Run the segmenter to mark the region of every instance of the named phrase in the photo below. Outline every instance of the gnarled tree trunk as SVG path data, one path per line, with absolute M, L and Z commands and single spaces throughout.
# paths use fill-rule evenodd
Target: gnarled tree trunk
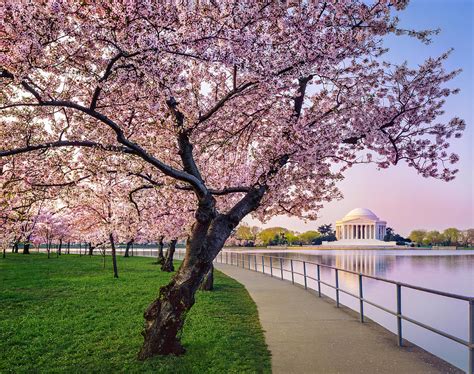
M 203 276 L 209 269 L 210 263 L 206 261 L 198 261 L 191 264 L 189 259 L 187 265 L 182 265 L 179 270 L 173 278 L 170 284 L 161 288 L 159 296 L 147 309 L 144 314 L 145 320 L 144 343 L 139 354 L 139 359 L 143 360 L 156 355 L 164 355 L 173 354 L 178 355 L 182 354 L 186 351 L 182 346 L 178 337 L 178 334 L 184 323 L 184 317 L 187 311 L 191 308 L 195 301 L 194 295 L 200 284 Z
M 112 250 L 112 258 L 114 274 L 114 278 L 118 278 L 118 273 L 116 255 L 116 250 L 114 240 L 112 232 L 110 235 L 109 233 L 109 237 Z M 105 248 L 104 251 L 105 253 Z
M 60 239 L 57 254 L 58 252 L 58 256 L 59 255 L 63 254 L 61 253 L 62 249 L 63 241 L 64 240 Z
M 183 262 L 169 284 L 160 289 L 159 297 L 148 307 L 144 314 L 145 322 L 145 328 L 143 332 L 144 342 L 138 356 L 142 360 L 158 355 L 181 354 L 185 352 L 178 337 L 184 323 L 185 315 L 193 305 L 195 301 L 195 294 L 205 276 L 211 268 L 213 260 L 222 248 L 232 231 L 247 214 L 257 208 L 267 187 L 261 186 L 252 189 L 235 205 L 225 214 L 218 214 L 215 208 L 215 200 L 210 194 L 201 197 L 195 215 L 196 219 L 186 245 L 186 254 Z
M 170 241 L 170 243 L 169 248 L 166 254 L 166 257 L 161 268 L 162 271 L 171 272 L 175 271 L 174 270 L 173 258 L 174 256 L 177 241 L 178 240 L 174 239 Z
M 18 253 L 19 249 L 19 242 L 17 241 L 15 241 L 13 245 L 12 252 L 13 253 Z
M 132 245 L 134 241 L 133 239 L 129 241 L 126 244 L 126 249 L 124 255 L 124 257 L 129 257 L 129 253 L 131 245 Z
M 26 239 L 28 240 L 24 242 L 23 249 L 23 254 L 30 254 L 30 245 L 29 238 Z
M 161 236 L 158 243 L 158 255 L 156 264 L 163 265 L 165 261 L 165 258 L 163 252 L 164 244 L 163 239 L 164 241 L 164 236 Z
M 200 290 L 207 291 L 212 291 L 213 289 L 213 280 L 214 282 L 213 272 L 214 268 L 212 264 L 209 270 L 205 276 L 200 286 Z
M 92 256 L 93 254 L 93 250 L 95 249 L 95 245 L 94 247 L 91 242 L 88 243 L 89 253 L 88 252 L 89 256 Z

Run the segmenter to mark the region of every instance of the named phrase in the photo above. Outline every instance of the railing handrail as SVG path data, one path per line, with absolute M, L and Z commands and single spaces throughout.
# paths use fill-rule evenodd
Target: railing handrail
M 473 297 L 451 293 L 414 285 L 407 283 L 397 281 L 379 277 L 363 273 L 345 269 L 333 266 L 315 262 L 297 259 L 292 259 L 293 261 L 304 262 L 307 264 L 318 265 L 323 267 L 348 273 L 356 275 L 362 275 L 363 277 L 381 281 L 392 284 L 425 292 L 435 294 L 446 297 L 467 301 L 474 301 L 474 295 Z M 287 259 L 284 257 L 261 255 L 259 254 L 260 258 L 261 257 L 276 259 Z M 250 252 L 246 252 L 227 250 L 223 252 L 234 253 L 250 254 Z M 259 252 L 251 252 L 251 254 L 256 254 Z
M 466 301 L 474 301 L 474 296 L 468 296 L 451 293 L 414 285 L 407 283 L 397 281 L 379 277 L 367 274 L 333 266 L 316 262 L 297 259 L 292 259 L 293 261 L 304 262 L 308 264 L 315 265 L 356 275 L 360 275 L 364 277 L 404 287 L 442 296 Z M 253 255 L 259 252 L 246 252 L 235 250 L 230 250 L 224 249 L 224 252 L 231 253 L 251 254 Z M 258 256 L 262 257 L 276 259 L 288 259 L 284 257 L 272 256 L 262 254 Z M 140 247 L 135 247 L 134 251 L 140 250 Z M 281 268 L 272 267 L 275 269 L 279 269 Z M 177 251 L 181 249 L 183 248 L 177 248 Z M 145 248 L 146 250 L 150 250 L 149 248 Z M 72 245 L 70 249 L 73 249 Z

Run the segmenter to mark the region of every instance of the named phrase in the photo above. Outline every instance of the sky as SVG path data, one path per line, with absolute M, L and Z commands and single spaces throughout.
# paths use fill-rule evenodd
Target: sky
M 345 178 L 338 186 L 343 194 L 343 199 L 327 203 L 321 211 L 319 220 L 306 222 L 295 217 L 278 216 L 263 224 L 251 218 L 245 220 L 250 224 L 264 227 L 281 226 L 300 232 L 315 229 L 320 225 L 328 223 L 333 224 L 351 210 L 358 207 L 368 208 L 397 232 L 402 235 L 408 235 L 412 229 L 443 230 L 449 227 L 456 227 L 460 229 L 474 228 L 474 154 L 472 148 L 474 144 L 474 117 L 473 113 L 474 97 L 474 77 L 473 73 L 474 57 L 474 0 L 412 0 L 405 11 L 399 13 L 400 22 L 398 26 L 420 30 L 441 28 L 441 33 L 433 37 L 433 42 L 429 45 L 425 45 L 415 39 L 404 36 L 390 36 L 384 43 L 391 50 L 385 57 L 388 61 L 400 63 L 406 61 L 412 66 L 420 64 L 429 56 L 436 57 L 450 49 L 454 49 L 445 66 L 447 70 L 463 69 L 461 73 L 449 85 L 461 89 L 460 94 L 449 97 L 446 104 L 444 120 L 457 116 L 466 120 L 467 127 L 461 139 L 453 139 L 450 150 L 458 154 L 462 160 L 455 165 L 459 170 L 456 179 L 450 182 L 423 178 L 412 169 L 402 165 L 379 171 L 374 165 L 358 165 L 345 173 Z

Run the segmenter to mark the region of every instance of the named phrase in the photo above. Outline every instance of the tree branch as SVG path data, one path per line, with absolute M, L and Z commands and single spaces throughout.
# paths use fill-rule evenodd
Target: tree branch
M 38 91 L 26 82 L 22 80 L 21 85 L 36 98 L 40 106 L 65 107 L 75 109 L 88 115 L 98 120 L 108 126 L 116 133 L 117 141 L 125 146 L 129 150 L 125 153 L 135 154 L 158 169 L 164 174 L 175 179 L 189 183 L 193 188 L 197 195 L 202 197 L 207 194 L 207 190 L 202 180 L 194 175 L 187 172 L 175 169 L 171 166 L 166 164 L 150 154 L 137 144 L 131 141 L 125 137 L 124 132 L 120 126 L 108 117 L 90 108 L 70 101 L 60 100 L 53 100 L 43 101 Z M 3 70 L 2 77 L 13 78 L 13 74 Z M 32 149 L 24 149 L 22 153 L 30 151 Z
M 155 187 L 151 185 L 143 185 L 136 188 L 129 192 L 129 199 L 132 203 L 134 206 L 137 212 L 139 218 L 141 215 L 141 213 L 137 203 L 136 202 L 133 198 L 133 194 L 142 190 L 147 189 L 151 189 Z
M 111 151 L 126 153 L 133 153 L 129 149 L 122 147 L 110 145 L 105 145 L 89 141 L 65 141 L 60 141 L 50 142 L 34 145 L 7 150 L 0 151 L 0 157 L 4 157 L 19 154 L 30 152 L 43 149 L 47 149 L 65 147 L 81 147 L 96 148 L 104 150 Z
M 221 196 L 234 193 L 247 193 L 252 189 L 249 187 L 241 186 L 238 186 L 234 187 L 229 187 L 221 189 L 208 189 L 209 193 L 216 196 Z M 180 190 L 191 190 L 191 186 L 186 186 L 176 185 L 175 187 Z
M 85 180 L 91 177 L 93 175 L 89 175 L 78 178 L 77 180 L 76 180 L 68 182 L 58 183 L 45 184 L 41 183 L 35 183 L 29 184 L 33 187 L 64 187 L 73 186 L 77 184 L 83 180 Z
M 267 189 L 267 186 L 261 186 L 250 189 L 246 194 L 239 202 L 234 205 L 226 215 L 230 222 L 236 226 L 244 217 L 255 209 L 259 204 L 261 200 Z
M 243 91 L 247 88 L 252 86 L 253 85 L 257 83 L 253 82 L 248 82 L 230 91 L 222 98 L 207 112 L 204 115 L 200 116 L 198 120 L 194 125 L 195 126 L 206 121 L 207 120 L 216 112 L 229 100 L 237 94 Z
M 305 77 L 299 78 L 299 91 L 298 89 L 299 95 L 294 98 L 294 108 L 295 118 L 297 119 L 300 117 L 304 100 L 306 90 L 308 82 L 313 78 L 313 74 Z
M 167 104 L 174 116 L 178 130 L 178 136 L 179 154 L 183 163 L 184 170 L 188 173 L 194 176 L 203 184 L 203 179 L 195 162 L 193 154 L 193 147 L 189 139 L 188 133 L 184 128 L 184 115 L 177 107 L 178 104 L 172 96 L 170 99 L 166 101 Z
M 108 78 L 112 72 L 113 65 L 122 57 L 124 56 L 123 52 L 120 52 L 112 58 L 108 64 L 105 71 L 103 75 L 99 80 L 98 82 L 101 83 L 108 79 Z M 95 110 L 102 89 L 100 85 L 98 85 L 95 90 L 91 101 L 90 108 L 91 110 Z

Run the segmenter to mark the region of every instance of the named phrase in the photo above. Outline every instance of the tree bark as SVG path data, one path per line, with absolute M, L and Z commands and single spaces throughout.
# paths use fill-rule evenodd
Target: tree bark
M 2 252 L 2 258 L 5 259 L 6 257 L 6 248 L 4 245 Z
M 12 249 L 12 253 L 18 253 L 19 249 L 19 242 L 15 241 Z
M 214 268 L 212 264 L 209 270 L 205 276 L 204 277 L 203 281 L 202 281 L 200 286 L 200 290 L 207 291 L 212 291 L 213 289 L 213 280 L 214 282 L 213 272 Z
M 60 239 L 59 244 L 58 251 L 58 255 L 61 255 L 62 253 L 61 254 L 63 241 L 64 240 Z
M 23 249 L 23 254 L 30 254 L 30 244 L 29 239 L 28 237 L 26 242 L 24 242 Z
M 113 264 L 114 278 L 118 278 L 118 273 L 116 257 L 116 250 L 114 240 L 112 232 L 110 235 L 109 233 L 109 237 L 112 250 L 112 260 Z M 104 250 L 105 252 L 105 249 Z
M 258 207 L 262 197 L 266 190 L 266 186 L 260 186 L 252 189 L 236 204 L 225 214 L 218 214 L 215 208 L 215 200 L 210 194 L 201 197 L 195 215 L 196 219 L 186 245 L 186 255 L 180 267 L 167 286 L 161 287 L 158 298 L 150 304 L 144 314 L 145 324 L 143 334 L 144 342 L 138 356 L 141 361 L 156 355 L 182 354 L 186 351 L 180 342 L 179 334 L 183 326 L 186 314 L 195 302 L 195 294 L 206 274 L 210 271 L 213 261 L 234 229 L 245 216 Z
M 164 241 L 164 236 L 161 236 L 158 243 L 158 255 L 156 264 L 163 265 L 165 261 L 165 258 L 163 252 L 164 244 L 163 239 Z
M 47 258 L 50 259 L 50 255 L 51 247 L 52 243 L 49 241 L 48 240 L 47 247 Z
M 88 252 L 89 256 L 92 256 L 93 255 L 93 251 L 95 247 L 96 246 L 93 246 L 91 242 L 88 243 L 89 253 Z
M 67 246 L 67 253 L 69 256 L 70 252 L 70 241 L 68 241 Z
M 155 355 L 167 355 L 171 354 L 180 355 L 186 352 L 181 344 L 178 336 L 184 323 L 185 314 L 193 305 L 195 301 L 194 295 L 200 284 L 203 277 L 208 271 L 211 264 L 210 262 L 188 257 L 184 262 L 169 284 L 160 289 L 159 297 L 148 307 L 144 314 L 145 322 L 145 329 L 143 333 L 144 339 L 144 343 L 139 353 L 138 359 L 144 360 Z
M 170 241 L 170 243 L 169 248 L 166 254 L 166 257 L 161 268 L 162 271 L 171 272 L 175 271 L 174 270 L 173 258 L 174 256 L 177 240 L 178 239 L 174 239 Z
M 133 239 L 128 242 L 127 241 L 126 247 L 125 254 L 124 252 L 124 257 L 129 257 L 129 253 L 131 245 L 132 245 L 134 241 Z

